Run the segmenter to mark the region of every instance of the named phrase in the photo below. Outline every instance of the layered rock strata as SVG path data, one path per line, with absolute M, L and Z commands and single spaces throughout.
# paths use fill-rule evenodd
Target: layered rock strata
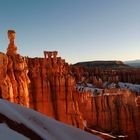
M 120 90 L 119 88 L 113 89 L 103 89 L 103 94 L 97 95 L 93 95 L 90 91 L 81 93 L 78 91 L 76 91 L 76 83 L 81 80 L 85 85 L 89 82 L 93 83 L 97 88 L 103 88 L 103 82 L 108 81 L 108 83 L 121 81 L 125 81 L 135 83 L 139 83 L 140 76 L 139 75 L 140 71 L 136 69 L 128 69 L 128 71 L 125 69 L 121 70 L 101 69 L 97 68 L 93 69 L 89 69 L 76 67 L 70 67 L 61 57 L 57 57 L 58 51 L 49 52 L 51 51 L 44 51 L 44 58 L 26 58 L 17 53 L 17 48 L 14 42 L 15 36 L 15 31 L 9 29 L 8 36 L 10 42 L 8 46 L 6 54 L 0 52 L 0 98 L 6 99 L 12 102 L 18 103 L 23 105 L 34 109 L 40 112 L 65 123 L 70 124 L 82 129 L 87 128 L 91 129 L 95 129 L 102 132 L 109 133 L 115 135 L 126 135 L 128 138 L 128 140 L 140 140 L 140 134 L 139 132 L 140 128 L 140 100 L 139 93 L 135 94 L 127 90 Z
M 26 106 L 29 107 L 29 98 L 28 85 L 30 82 L 30 81 L 27 74 L 28 74 L 28 69 L 26 61 L 21 55 L 17 53 L 17 48 L 14 42 L 16 32 L 12 30 L 9 30 L 8 33 L 8 37 L 10 41 L 9 45 L 8 46 L 7 52 L 6 54 L 0 53 L 0 75 L 0 94 L 1 98 L 9 100 L 12 102 L 18 103 Z
M 138 103 L 139 105 L 139 95 L 138 97 L 133 93 L 127 90 L 124 90 L 114 89 L 115 92 L 112 91 L 108 89 L 106 94 L 97 96 L 93 96 L 90 92 L 86 92 L 78 95 L 78 103 L 80 111 L 82 114 L 82 116 L 86 123 L 86 127 L 92 129 L 111 134 L 117 137 L 117 136 L 122 135 L 126 137 L 125 139 L 130 140 L 134 140 L 132 139 L 139 140 L 140 138 L 140 111 L 140 106 L 136 104 Z M 136 101 L 137 98 L 137 103 Z
M 75 77 L 77 82 L 82 81 L 90 83 L 92 83 L 97 87 L 101 87 L 101 83 L 106 82 L 111 83 L 124 82 L 136 84 L 140 84 L 140 69 L 138 68 L 118 68 L 114 69 L 108 68 L 103 68 L 97 67 L 91 68 L 75 66 L 71 66 L 71 70 Z
M 75 86 L 75 82 L 74 78 L 70 75 L 69 67 L 67 63 L 65 63 L 65 60 L 60 58 L 61 57 L 57 57 L 57 51 L 51 52 L 44 51 L 44 59 L 38 58 L 28 58 L 29 76 L 31 82 L 29 90 L 30 94 L 30 106 L 38 111 L 43 113 L 50 117 L 54 118 L 65 123 L 73 125 L 82 129 L 83 129 L 83 125 L 81 116 L 79 110 L 78 106 L 77 101 L 75 98 L 76 94 Z

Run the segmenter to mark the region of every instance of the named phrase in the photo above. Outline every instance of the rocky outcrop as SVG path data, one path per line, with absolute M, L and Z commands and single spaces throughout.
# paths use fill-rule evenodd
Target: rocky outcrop
M 4 53 L 0 52 L 0 86 L 4 81 L 4 80 L 6 77 L 7 70 L 8 58 Z
M 74 75 L 74 78 L 75 76 L 77 82 L 82 81 L 88 82 L 89 83 L 93 83 L 93 84 L 100 81 L 101 80 L 103 81 L 101 82 L 106 82 L 110 83 L 115 82 L 113 83 L 124 82 L 136 84 L 140 84 L 140 69 L 138 68 L 114 68 L 116 69 L 112 68 L 105 68 L 95 67 L 91 68 L 75 66 L 71 66 L 71 70 Z
M 10 42 L 8 46 L 6 55 L 0 52 L 0 61 L 1 59 L 0 68 L 1 77 L 0 90 L 0 94 L 1 98 L 6 99 L 12 102 L 18 103 L 23 105 L 34 109 L 40 112 L 65 123 L 70 124 L 79 128 L 83 129 L 83 121 L 80 114 L 77 102 L 75 98 L 76 92 L 75 83 L 75 79 L 71 75 L 69 70 L 69 66 L 61 57 L 57 57 L 58 52 L 56 51 L 50 52 L 44 51 L 44 58 L 25 58 L 21 56 L 21 55 L 17 53 L 17 48 L 14 42 L 15 37 L 16 33 L 12 30 L 8 30 L 8 37 Z
M 115 93 L 111 91 L 107 91 L 108 94 L 106 94 L 98 96 L 94 96 L 93 97 L 91 93 L 80 93 L 78 103 L 80 111 L 82 114 L 83 119 L 86 120 L 86 125 L 88 128 L 100 131 L 111 134 L 117 136 L 121 135 L 126 136 L 127 140 L 134 140 L 132 139 L 139 140 L 140 138 L 140 132 L 139 134 L 140 126 L 140 111 L 139 113 L 140 107 L 136 105 L 135 98 L 136 100 L 136 95 L 127 90 L 119 90 L 115 89 L 114 91 L 116 91 Z
M 38 58 L 28 58 L 29 76 L 31 82 L 29 90 L 30 92 L 30 106 L 38 111 L 43 113 L 49 116 L 65 123 L 73 125 L 82 129 L 83 129 L 83 123 L 79 110 L 78 106 L 77 101 L 75 98 L 76 93 L 75 86 L 75 81 L 73 77 L 71 75 L 69 71 L 69 67 L 65 61 L 66 60 L 59 58 L 61 57 L 57 57 L 57 53 L 56 51 L 52 52 L 48 52 L 44 52 L 45 57 L 44 59 Z
M 6 55 L 1 53 L 0 55 L 1 65 L 0 63 L 1 70 L 0 68 L 1 77 L 0 88 L 0 92 L 1 98 L 9 100 L 12 102 L 18 103 L 26 106 L 29 107 L 29 98 L 28 85 L 30 81 L 27 74 L 28 74 L 28 68 L 25 59 L 19 54 L 17 54 L 17 49 L 14 43 L 15 35 L 15 31 L 11 30 L 9 30 L 8 33 L 8 37 L 10 41 L 9 45 L 8 46 L 7 53 Z
M 140 96 L 137 96 L 135 100 L 137 106 L 140 106 Z
M 0 81 L 0 94 L 1 98 L 6 99 L 12 102 L 18 103 L 23 105 L 34 109 L 40 112 L 65 123 L 70 124 L 79 128 L 83 129 L 83 121 L 80 114 L 77 102 L 75 98 L 76 92 L 75 83 L 75 79 L 71 75 L 69 70 L 69 66 L 61 57 L 57 57 L 58 52 L 56 51 L 50 52 L 44 51 L 44 58 L 25 58 L 21 56 L 21 55 L 17 53 L 17 48 L 14 42 L 16 33 L 12 30 L 9 30 L 8 33 L 9 43 L 6 54 L 0 53 L 0 61 L 1 59 L 0 68 L 0 74 L 2 75 Z
M 23 57 L 17 53 L 17 48 L 14 42 L 15 36 L 15 31 L 9 29 L 8 36 L 10 42 L 8 46 L 6 54 L 0 52 L 0 97 L 7 100 L 24 105 L 24 106 L 32 108 L 50 117 L 71 125 L 75 126 L 82 129 L 87 128 L 85 129 L 93 133 L 92 129 L 102 132 L 109 133 L 116 136 L 120 135 L 124 135 L 128 136 L 128 140 L 139 140 L 140 138 L 139 129 L 140 131 L 140 100 L 139 93 L 133 93 L 127 90 L 122 90 L 117 87 L 114 89 L 106 89 L 106 87 L 103 87 L 103 83 L 107 81 L 109 83 L 118 83 L 119 81 L 123 82 L 140 83 L 140 69 L 102 69 L 97 67 L 93 68 L 89 68 L 73 66 L 69 66 L 62 57 L 57 57 L 58 51 L 49 52 L 51 51 L 44 51 L 44 58 L 33 58 Z M 88 82 L 93 84 L 94 86 L 102 89 L 101 93 L 93 95 L 90 91 L 86 92 L 80 92 L 76 90 L 76 83 L 80 81 L 86 86 Z M 103 135 L 100 132 L 99 135 Z

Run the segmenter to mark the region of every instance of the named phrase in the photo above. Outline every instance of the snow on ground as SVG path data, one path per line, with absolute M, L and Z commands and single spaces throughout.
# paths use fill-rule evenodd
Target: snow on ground
M 140 92 L 140 85 L 137 84 L 125 83 L 120 82 L 118 83 L 119 87 L 124 89 L 125 88 L 131 90 L 131 91 Z
M 28 138 L 22 135 L 11 129 L 4 123 L 0 123 L 0 139 L 3 140 L 17 140 L 15 139 L 20 140 L 30 140 Z
M 82 84 L 77 84 L 76 86 L 78 91 L 81 92 L 85 92 L 89 91 L 90 92 L 94 94 L 92 95 L 97 95 L 101 93 L 102 89 L 96 88 L 91 84 L 87 84 L 86 86 Z
M 129 83 L 118 82 L 118 84 L 114 83 L 109 84 L 107 87 L 110 88 L 115 88 L 116 86 L 122 89 L 128 89 L 135 92 L 140 92 L 140 85 L 139 84 L 135 84 Z
M 41 137 L 45 140 L 102 140 L 102 139 L 96 136 L 81 130 L 65 124 L 59 122 L 55 120 L 51 119 L 40 113 L 30 109 L 28 109 L 17 104 L 14 104 L 4 100 L 0 99 L 0 113 L 1 113 L 10 119 L 18 123 L 21 123 L 32 130 Z M 15 139 L 17 139 L 16 136 Z
M 103 88 L 117 88 L 115 87 L 123 89 L 129 89 L 131 91 L 136 92 L 140 92 L 140 85 L 136 84 L 128 83 L 118 82 L 117 84 L 115 83 L 108 84 L 108 82 L 104 82 L 103 84 Z M 94 94 L 92 95 L 98 95 L 103 92 L 101 91 L 104 89 L 97 88 L 93 85 L 88 83 L 87 85 L 81 84 L 83 83 L 78 83 L 77 86 L 76 85 L 78 91 L 81 92 L 88 91 L 92 93 Z

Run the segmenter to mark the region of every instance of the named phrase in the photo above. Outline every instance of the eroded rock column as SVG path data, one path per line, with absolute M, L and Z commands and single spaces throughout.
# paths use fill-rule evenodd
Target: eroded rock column
M 14 42 L 16 34 L 17 33 L 13 30 L 8 30 L 9 45 L 8 46 L 6 55 L 3 55 L 3 60 L 5 60 L 5 61 L 3 65 L 5 70 L 5 74 L 3 71 L 3 78 L 2 82 L 0 86 L 1 86 L 1 95 L 3 99 L 6 99 L 11 101 L 17 103 L 24 105 L 27 107 L 29 107 L 29 98 L 28 85 L 30 82 L 30 81 L 27 74 L 28 74 L 28 69 L 25 58 L 21 56 L 21 55 L 17 53 L 17 48 Z

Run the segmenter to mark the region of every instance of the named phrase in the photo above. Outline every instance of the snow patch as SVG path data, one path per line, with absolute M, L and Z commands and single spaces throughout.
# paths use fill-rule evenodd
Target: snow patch
M 0 123 L 0 139 L 3 140 L 17 140 L 15 139 L 20 140 L 30 140 L 28 138 L 22 135 L 11 129 L 4 123 Z
M 16 122 L 23 124 L 35 132 L 42 138 L 45 140 L 86 140 L 91 139 L 98 140 L 102 140 L 102 139 L 96 136 L 81 130 L 76 128 L 59 122 L 55 120 L 51 119 L 44 115 L 40 113 L 30 109 L 25 108 L 20 105 L 11 103 L 7 101 L 0 99 L 0 112 L 8 118 Z M 16 137 L 15 139 L 17 139 Z

